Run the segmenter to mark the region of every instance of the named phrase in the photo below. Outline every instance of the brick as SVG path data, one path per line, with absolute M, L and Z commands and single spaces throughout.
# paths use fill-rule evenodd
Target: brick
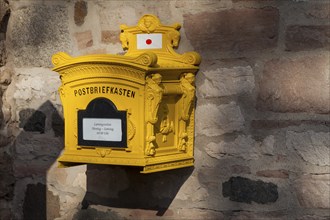
M 207 51 L 214 56 L 215 53 L 224 52 L 234 52 L 257 51 L 276 47 L 278 38 L 279 13 L 277 9 L 270 7 L 260 9 L 233 9 L 210 13 L 188 14 L 184 15 L 184 28 L 188 39 L 196 50 Z
M 76 2 L 74 8 L 74 20 L 76 25 L 81 26 L 84 22 L 84 20 L 88 12 L 87 7 L 87 3 L 84 1 L 80 0 Z
M 323 48 L 329 50 L 330 48 L 330 27 L 329 25 L 317 26 L 306 26 L 292 25 L 287 28 L 286 33 L 285 40 L 286 50 L 295 51 L 311 50 L 316 49 Z
M 260 170 L 262 171 L 257 171 L 256 175 L 258 176 L 272 178 L 278 178 L 287 179 L 289 176 L 289 174 L 287 170 Z
M 278 59 L 274 59 L 266 63 L 265 64 L 263 74 L 259 83 L 259 93 L 257 103 L 257 108 L 262 111 L 285 112 L 305 112 L 326 113 L 330 113 L 330 106 L 329 102 L 330 98 L 329 89 L 329 60 L 327 56 L 306 56 L 300 58 L 292 59 L 288 58 Z
M 101 32 L 101 42 L 106 44 L 110 44 L 111 42 L 111 44 L 120 43 L 119 36 L 119 31 L 115 31 L 105 30 Z
M 74 35 L 76 39 L 78 49 L 80 50 L 88 48 L 93 46 L 93 38 L 92 33 L 89 29 L 89 31 L 75 33 Z

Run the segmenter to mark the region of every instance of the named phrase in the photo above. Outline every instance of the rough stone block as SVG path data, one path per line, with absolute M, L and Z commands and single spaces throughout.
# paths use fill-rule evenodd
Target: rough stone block
M 217 97 L 228 96 L 247 93 L 251 93 L 254 87 L 254 77 L 252 68 L 249 66 L 245 67 L 241 66 L 230 68 L 220 68 L 216 70 L 204 72 L 206 78 L 203 84 L 200 86 L 198 88 L 203 97 L 207 98 L 212 97 Z
M 14 71 L 11 84 L 7 88 L 6 92 L 4 95 L 4 106 L 10 106 L 4 113 L 6 120 L 10 119 L 15 121 L 19 121 L 19 113 L 21 110 L 30 108 L 45 112 L 48 119 L 53 118 L 48 114 L 52 114 L 55 110 L 55 106 L 60 104 L 59 97 L 57 91 L 60 85 L 60 80 L 58 74 L 46 68 L 18 68 Z M 46 124 L 46 130 L 52 127 L 47 123 L 52 121 L 47 119 Z M 56 100 L 49 101 L 54 95 Z
M 273 48 L 277 46 L 278 35 L 279 13 L 277 8 L 267 7 L 260 9 L 232 9 L 215 12 L 205 12 L 197 14 L 188 14 L 184 15 L 184 26 L 186 35 L 195 49 L 198 51 L 206 51 L 212 56 L 220 52 L 236 52 L 255 51 Z
M 330 27 L 329 25 L 319 26 L 306 26 L 292 25 L 294 26 L 289 26 L 286 31 L 285 41 L 286 49 L 292 51 L 298 51 L 318 49 L 321 48 L 329 50 L 330 48 Z
M 307 17 L 315 18 L 320 19 L 329 19 L 330 17 L 330 9 L 329 11 L 330 5 L 329 1 L 325 1 L 315 2 L 312 1 L 308 3 L 310 3 L 304 12 Z
M 29 131 L 36 132 L 44 133 L 45 129 L 45 127 L 46 115 L 42 112 L 37 110 L 31 109 L 24 109 L 19 112 L 20 117 L 20 127 L 24 128 L 25 131 Z
M 85 49 L 93 46 L 93 38 L 92 33 L 89 29 L 89 31 L 75 33 L 74 35 L 76 40 L 77 46 L 79 50 Z
M 258 211 L 254 209 L 253 211 L 247 211 L 241 210 L 237 211 L 235 210 L 230 213 L 228 219 L 233 220 L 279 220 L 288 219 L 287 217 L 288 213 L 282 210 L 274 211 Z M 263 1 L 272 1 L 270 0 L 260 0 Z
M 220 159 L 225 156 L 230 156 L 239 157 L 243 158 L 247 160 L 256 159 L 260 158 L 260 156 L 265 155 L 273 155 L 273 149 L 275 141 L 273 136 L 269 136 L 264 139 L 262 143 L 255 140 L 250 136 L 246 136 L 240 135 L 233 142 L 229 142 L 221 141 L 220 143 L 216 143 L 212 142 L 207 145 L 205 149 L 208 155 L 213 158 Z
M 74 21 L 76 25 L 81 26 L 84 22 L 84 20 L 88 12 L 87 7 L 87 2 L 86 2 L 82 0 L 78 0 L 80 1 L 75 2 L 74 11 Z
M 321 174 L 317 175 L 307 175 L 303 176 L 297 180 L 296 180 L 294 185 L 298 199 L 299 202 L 302 207 L 311 208 L 320 208 L 329 209 L 330 207 L 330 174 Z
M 286 170 L 260 170 L 262 171 L 257 171 L 256 175 L 259 176 L 271 178 L 278 178 L 287 179 L 289 176 L 289 172 Z
M 4 29 L 3 31 L 4 26 L 3 21 L 8 20 L 3 18 L 6 16 L 7 16 L 9 11 L 10 11 L 8 3 L 5 1 L 1 0 L 0 3 L 0 33 L 2 32 L 3 34 Z M 0 39 L 1 41 L 1 37 Z
M 286 135 L 286 146 L 290 149 L 294 149 L 303 160 L 312 164 L 323 166 L 330 166 L 330 132 L 319 132 L 309 131 L 300 133 L 292 131 L 288 131 Z
M 230 102 L 232 103 L 220 105 L 218 106 L 214 104 L 208 104 L 197 107 L 196 112 L 196 130 L 197 134 L 209 136 L 216 136 L 237 131 L 242 130 L 244 126 L 244 118 L 241 112 L 239 106 L 234 102 Z
M 7 33 L 8 39 L 8 46 L 7 51 L 9 52 L 8 59 L 9 60 L 13 61 L 16 67 L 29 66 L 36 66 L 51 67 L 51 56 L 59 51 L 71 52 L 71 47 L 70 45 L 71 41 L 68 28 L 68 22 L 64 22 L 69 20 L 67 8 L 59 5 L 53 5 L 39 4 L 35 5 L 31 4 L 25 7 L 21 7 L 15 11 L 12 12 L 9 20 Z
M 25 196 L 23 206 L 24 219 L 46 219 L 46 186 L 43 184 L 40 183 L 36 184 L 31 184 L 27 185 L 26 193 Z
M 115 31 L 105 30 L 101 32 L 101 42 L 107 44 L 111 44 L 120 43 L 119 36 L 120 32 L 119 31 Z
M 253 201 L 260 204 L 273 203 L 277 201 L 279 195 L 278 194 L 277 185 L 271 183 L 267 183 L 259 180 L 255 181 L 247 178 L 239 177 L 231 177 L 227 182 L 223 182 L 222 186 L 223 188 L 223 197 L 229 197 L 230 200 L 239 202 L 250 203 Z
M 330 113 L 329 73 L 329 57 L 325 55 L 326 56 L 309 56 L 293 59 L 286 58 L 280 59 L 275 59 L 271 60 L 265 64 L 263 74 L 259 83 L 259 92 L 257 104 L 257 108 L 264 111 L 266 110 L 276 112 L 303 112 Z
M 250 167 L 246 166 L 238 165 L 234 165 L 230 167 L 230 172 L 234 174 L 250 174 L 251 172 L 251 171 Z

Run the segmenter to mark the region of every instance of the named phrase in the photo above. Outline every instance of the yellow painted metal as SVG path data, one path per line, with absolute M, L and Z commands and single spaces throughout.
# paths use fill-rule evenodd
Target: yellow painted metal
M 62 83 L 59 91 L 64 110 L 65 128 L 65 150 L 58 160 L 60 168 L 84 163 L 136 166 L 143 167 L 142 174 L 191 166 L 194 164 L 194 112 L 195 90 L 194 81 L 201 59 L 198 53 L 190 52 L 180 55 L 172 49 L 178 46 L 180 37 L 180 24 L 169 26 L 162 25 L 156 15 L 143 15 L 136 26 L 130 27 L 124 25 L 120 26 L 121 31 L 120 38 L 123 48 L 127 51 L 125 55 L 111 55 L 107 54 L 72 57 L 62 51 L 52 56 L 53 70 L 59 73 Z M 124 146 L 112 146 L 111 142 L 105 141 L 103 145 L 79 144 L 78 140 L 83 128 L 79 124 L 78 113 L 87 109 L 90 103 L 101 98 L 112 101 L 118 111 L 124 112 L 125 127 L 123 131 L 127 132 Z M 144 48 L 137 39 L 142 35 L 150 41 L 149 37 L 161 45 L 156 48 Z M 98 115 L 101 120 L 108 118 Z

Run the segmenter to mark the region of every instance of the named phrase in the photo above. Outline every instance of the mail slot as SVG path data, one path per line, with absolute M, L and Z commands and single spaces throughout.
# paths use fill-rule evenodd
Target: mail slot
M 180 37 L 179 30 L 181 26 L 177 24 L 166 26 L 161 24 L 156 15 L 143 15 L 136 26 L 130 27 L 124 25 L 120 26 L 121 31 L 120 38 L 124 50 L 128 51 L 123 55 L 113 55 L 107 54 L 72 57 L 62 51 L 52 56 L 53 70 L 59 73 L 62 84 L 58 90 L 62 101 L 65 126 L 65 145 L 63 154 L 58 159 L 60 168 L 87 163 L 132 166 L 140 166 L 143 173 L 148 173 L 192 166 L 194 162 L 194 118 L 195 86 L 194 81 L 201 59 L 198 53 L 192 52 L 181 54 L 176 53 L 174 49 L 178 46 Z

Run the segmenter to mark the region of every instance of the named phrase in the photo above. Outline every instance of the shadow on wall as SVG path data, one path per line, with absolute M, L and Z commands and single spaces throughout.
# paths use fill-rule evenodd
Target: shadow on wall
M 166 211 L 176 196 L 181 187 L 191 174 L 194 168 L 187 168 L 148 174 L 140 174 L 140 168 L 136 167 L 125 167 L 101 165 L 87 165 L 87 192 L 82 204 L 82 209 L 86 209 L 90 205 L 102 205 L 111 207 L 137 209 L 157 210 L 157 216 L 162 216 Z
M 16 138 L 13 146 L 15 153 L 13 165 L 16 182 L 14 203 L 14 207 L 22 207 L 22 218 L 28 220 L 36 220 L 53 219 L 57 217 L 60 208 L 59 203 L 59 198 L 51 192 L 47 190 L 47 172 L 60 154 L 63 148 L 63 127 L 64 123 L 62 118 L 52 103 L 47 100 L 38 110 L 30 109 L 24 109 L 19 112 L 20 122 L 19 127 L 24 129 Z M 13 213 L 14 215 L 21 215 L 17 213 Z M 16 204 L 21 202 L 24 204 Z
M 35 220 L 54 219 L 59 217 L 60 207 L 60 202 L 59 197 L 54 195 L 51 191 L 47 190 L 47 173 L 51 166 L 55 163 L 63 148 L 64 125 L 64 121 L 51 102 L 47 100 L 38 110 L 30 109 L 24 109 L 19 112 L 20 122 L 19 126 L 24 130 L 16 139 L 14 145 L 15 153 L 14 170 L 17 181 L 17 185 L 15 193 L 25 192 L 25 195 L 16 195 L 16 201 L 23 200 L 23 219 L 29 220 L 31 219 Z M 96 216 L 101 216 L 108 218 L 110 213 L 102 213 L 92 209 L 88 209 L 89 205 L 100 205 L 119 208 L 139 209 L 156 210 L 158 216 L 162 216 L 166 211 L 176 196 L 181 187 L 191 174 L 194 168 L 185 168 L 181 169 L 149 174 L 140 174 L 140 167 L 132 167 L 101 165 L 87 165 L 87 192 L 81 204 L 81 208 L 74 217 L 74 219 L 91 219 Z

